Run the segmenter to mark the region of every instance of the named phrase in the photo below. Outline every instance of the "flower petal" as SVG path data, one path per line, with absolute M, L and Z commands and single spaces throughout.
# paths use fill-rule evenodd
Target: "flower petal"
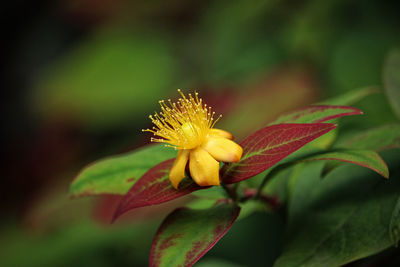
M 218 137 L 226 138 L 232 140 L 233 140 L 233 135 L 230 133 L 226 131 L 219 129 L 212 128 L 214 129 L 210 129 L 209 133 L 211 136 Z
M 178 155 L 174 162 L 169 174 L 169 178 L 174 188 L 177 189 L 180 182 L 186 175 L 185 174 L 185 169 L 187 162 L 189 158 L 189 150 L 179 150 Z
M 237 144 L 234 142 L 225 138 L 215 137 L 210 137 L 206 142 L 203 147 L 206 151 L 210 153 L 212 157 L 218 161 L 227 162 L 238 162 L 240 159 L 242 155 L 243 151 L 242 147 Z
M 195 149 L 190 152 L 190 156 L 189 167 L 191 176 L 196 183 L 201 186 L 220 185 L 219 176 L 219 162 L 214 159 L 209 153 L 200 147 Z

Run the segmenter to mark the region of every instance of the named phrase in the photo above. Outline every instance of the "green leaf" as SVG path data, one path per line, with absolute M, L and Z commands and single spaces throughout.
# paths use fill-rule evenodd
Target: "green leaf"
M 246 218 L 252 214 L 256 212 L 269 212 L 272 210 L 271 209 L 267 204 L 257 200 L 255 200 L 251 199 L 247 201 L 243 203 L 242 202 L 240 206 L 241 208 L 241 212 L 239 218 L 238 216 L 238 220 L 242 220 L 242 219 Z
M 201 261 L 196 264 L 196 267 L 245 267 L 245 266 L 240 264 L 224 260 L 218 259 L 206 259 Z
M 388 227 L 397 201 L 400 188 L 400 180 L 398 176 L 388 180 L 379 179 L 362 169 L 349 165 L 337 169 L 324 179 L 320 179 L 320 173 L 323 166 L 322 162 L 315 162 L 300 169 L 299 178 L 294 181 L 293 191 L 290 198 L 289 209 L 289 222 L 286 243 L 282 254 L 275 263 L 275 267 L 286 266 L 340 266 L 350 262 L 379 252 L 392 245 Z
M 221 201 L 212 208 L 203 210 L 197 210 L 185 208 L 178 209 L 171 213 L 164 221 L 157 232 L 152 245 L 150 256 L 150 266 L 191 266 L 197 261 L 209 250 L 210 250 L 229 229 L 239 215 L 240 209 L 236 204 Z
M 389 176 L 389 172 L 388 168 L 386 164 L 380 156 L 376 152 L 368 150 L 343 150 L 345 151 L 332 152 L 324 153 L 309 157 L 305 159 L 301 160 L 302 161 L 327 160 L 346 162 L 351 163 L 368 168 L 376 172 L 386 178 L 390 177 Z
M 167 148 L 160 144 L 143 147 L 143 148 L 124 154 L 119 155 L 100 160 L 89 165 L 82 170 L 72 183 L 70 189 L 70 195 L 74 197 L 81 196 L 108 194 L 118 194 L 122 195 L 127 193 L 134 183 L 146 172 L 155 165 L 167 159 L 173 158 L 176 154 L 175 150 Z
M 313 105 L 307 107 L 290 112 L 285 113 L 280 116 L 275 120 L 268 125 L 273 125 L 283 123 L 314 123 L 323 122 L 337 118 L 345 116 L 356 115 L 361 115 L 363 112 L 360 110 L 352 107 L 344 106 L 320 105 Z
M 215 186 L 211 187 L 206 190 L 201 190 L 193 192 L 192 195 L 193 195 L 200 198 L 211 199 L 218 200 L 216 199 L 226 198 L 227 196 L 227 194 L 225 190 L 220 186 Z
M 185 205 L 187 208 L 194 209 L 207 209 L 212 207 L 215 205 L 216 201 L 215 199 L 200 198 L 196 198 L 194 199 Z
M 343 148 L 366 149 L 371 150 L 380 151 L 397 148 L 400 148 L 400 124 L 393 124 L 371 129 L 370 129 L 354 135 L 342 141 L 338 142 L 335 147 L 339 148 Z
M 395 246 L 398 246 L 398 244 L 400 240 L 400 196 L 399 196 L 391 217 L 389 228 L 389 232 L 391 240 Z
M 341 95 L 328 99 L 318 103 L 318 104 L 323 105 L 350 105 L 354 104 L 358 102 L 367 96 L 378 92 L 378 88 L 374 86 L 370 86 L 372 87 L 366 87 L 358 89 L 353 90 Z
M 400 118 L 400 51 L 396 50 L 390 52 L 386 59 L 384 67 L 384 88 L 389 102 L 395 114 Z

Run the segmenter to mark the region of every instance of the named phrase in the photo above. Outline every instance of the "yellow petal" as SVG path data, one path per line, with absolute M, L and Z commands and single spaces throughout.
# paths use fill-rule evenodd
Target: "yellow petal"
M 201 186 L 220 185 L 219 176 L 219 162 L 214 159 L 210 154 L 200 147 L 198 147 L 190 152 L 190 156 L 189 167 L 191 176 L 196 183 Z
M 172 184 L 175 189 L 178 189 L 178 186 L 181 181 L 185 176 L 185 169 L 189 156 L 189 150 L 179 150 L 178 155 L 174 162 L 169 174 L 169 178 Z
M 238 162 L 240 159 L 242 155 L 243 151 L 242 147 L 237 144 L 234 142 L 225 138 L 215 137 L 210 137 L 205 143 L 203 146 L 204 149 L 211 154 L 212 157 L 218 161 L 227 162 Z
M 218 129 L 212 128 L 214 129 L 210 129 L 209 134 L 212 136 L 226 138 L 232 140 L 233 140 L 233 135 L 230 133 L 226 131 L 219 129 Z

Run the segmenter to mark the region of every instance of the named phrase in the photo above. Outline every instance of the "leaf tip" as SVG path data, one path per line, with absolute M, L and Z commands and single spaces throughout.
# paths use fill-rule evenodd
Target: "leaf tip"
M 378 153 L 378 158 L 379 158 L 382 165 L 382 171 L 378 172 L 381 176 L 382 175 L 385 179 L 389 179 L 389 169 L 386 163 L 379 155 Z
M 349 107 L 354 111 L 347 115 L 363 115 L 364 113 L 363 111 L 359 109 L 354 107 Z
M 334 129 L 338 127 L 338 124 L 334 123 L 322 123 L 327 125 L 327 128 L 329 131 Z
M 382 175 L 385 179 L 389 179 L 389 170 L 385 171 Z
M 79 197 L 83 195 L 82 194 L 78 192 L 76 192 L 76 190 L 74 188 L 74 183 L 73 181 L 70 185 L 68 192 L 68 195 L 69 199 L 74 199 Z

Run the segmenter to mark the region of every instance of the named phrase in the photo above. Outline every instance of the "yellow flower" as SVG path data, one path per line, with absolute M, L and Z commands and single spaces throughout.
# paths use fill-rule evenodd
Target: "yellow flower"
M 178 91 L 182 97 L 175 104 L 168 100 L 168 104 L 163 100 L 159 102 L 162 111 L 149 116 L 155 126 L 151 129 L 147 129 L 142 131 L 148 131 L 162 138 L 151 138 L 151 142 L 162 142 L 178 150 L 178 155 L 174 162 L 169 174 L 169 178 L 173 186 L 177 189 L 180 182 L 185 176 L 185 169 L 187 164 L 189 164 L 190 175 L 197 184 L 201 186 L 219 185 L 219 162 L 238 162 L 242 155 L 243 150 L 239 145 L 232 141 L 233 137 L 230 133 L 219 129 L 213 129 L 215 124 L 221 116 L 215 120 L 213 119 L 215 112 L 211 112 L 211 107 L 206 106 L 196 92 L 194 98 L 190 93 L 187 98 L 179 89 Z

